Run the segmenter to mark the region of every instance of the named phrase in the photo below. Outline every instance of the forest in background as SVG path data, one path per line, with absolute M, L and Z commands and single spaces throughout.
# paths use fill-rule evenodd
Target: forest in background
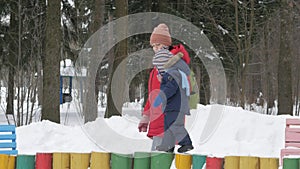
M 264 106 L 260 113 L 273 114 L 274 107 L 278 108 L 278 114 L 292 114 L 299 115 L 299 74 L 300 50 L 299 46 L 300 36 L 300 2 L 292 0 L 208 0 L 146 0 L 142 1 L 132 0 L 50 0 L 47 5 L 45 0 L 0 0 L 0 58 L 1 87 L 6 87 L 5 96 L 5 113 L 14 116 L 14 123 L 18 126 L 31 123 L 35 103 L 42 106 L 42 120 L 46 119 L 60 123 L 59 100 L 59 72 L 61 60 L 70 59 L 75 62 L 82 48 L 89 37 L 104 25 L 120 17 L 141 12 L 156 12 L 167 13 L 185 19 L 202 30 L 217 50 L 226 73 L 228 105 L 239 106 L 245 109 L 253 109 L 253 105 Z M 95 82 L 96 99 L 100 91 L 105 92 L 108 97 L 105 118 L 120 114 L 117 108 L 124 104 L 124 99 L 113 105 L 110 88 L 111 76 L 118 66 L 129 54 L 149 47 L 149 34 L 130 37 L 117 44 L 105 57 L 99 66 Z M 201 60 L 188 48 L 191 58 L 191 68 L 195 74 L 196 80 L 199 87 L 200 104 L 210 104 L 210 79 Z M 147 90 L 148 70 L 139 73 L 131 82 L 128 101 L 134 101 L 136 91 L 142 83 Z M 85 122 L 96 120 L 97 115 L 97 107 L 95 103 L 85 116 Z M 147 98 L 147 91 L 143 92 Z M 16 100 L 18 105 L 13 105 Z

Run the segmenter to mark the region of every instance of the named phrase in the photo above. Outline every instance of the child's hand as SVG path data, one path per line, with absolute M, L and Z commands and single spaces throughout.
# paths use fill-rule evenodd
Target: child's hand
M 138 126 L 139 132 L 147 132 L 147 130 L 149 123 L 150 119 L 149 116 L 143 115 L 142 119 L 140 121 Z

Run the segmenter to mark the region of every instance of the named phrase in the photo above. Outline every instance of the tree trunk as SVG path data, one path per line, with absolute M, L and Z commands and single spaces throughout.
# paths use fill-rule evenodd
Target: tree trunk
M 201 83 L 201 73 L 200 66 L 198 65 L 193 66 L 194 70 L 193 68 L 195 74 L 196 84 L 197 85 L 199 98 L 198 103 L 200 103 L 200 98 L 204 96 L 200 95 Z
M 269 51 L 270 49 L 270 40 L 269 36 L 267 36 L 269 31 L 271 31 L 269 24 L 271 23 L 266 23 L 264 30 L 263 37 L 264 44 L 263 48 L 264 56 L 264 73 L 262 82 L 263 84 L 263 88 L 265 92 L 265 98 L 267 103 L 267 107 L 266 114 L 273 114 L 274 100 L 275 102 L 274 91 L 274 80 L 272 70 L 273 65 L 272 60 L 270 57 L 272 56 Z
M 60 95 L 59 97 L 60 91 L 60 58 L 61 52 L 60 54 L 61 38 L 61 24 L 60 20 L 61 12 L 61 4 L 60 0 L 52 0 L 48 2 L 47 10 L 46 27 L 46 55 L 44 59 L 43 66 L 43 96 L 42 115 L 41 120 L 49 120 L 60 124 Z
M 290 10 L 288 6 L 284 0 L 281 1 L 282 5 L 280 13 L 280 49 L 279 53 L 278 70 L 278 115 L 286 114 L 293 115 L 292 87 L 291 60 L 292 56 L 291 55 L 290 41 L 291 25 L 290 14 L 289 12 Z
M 136 97 L 135 94 L 136 96 L 136 91 L 137 87 L 134 85 L 130 85 L 129 88 L 129 100 L 130 102 L 134 102 Z
M 46 14 L 42 15 L 40 15 L 40 16 L 36 18 L 35 24 L 36 30 L 37 28 L 36 34 L 34 39 L 37 46 L 37 50 L 36 54 L 37 58 L 36 62 L 37 76 L 37 94 L 38 104 L 40 107 L 43 103 L 43 82 L 42 71 L 45 54 L 45 48 L 46 44 L 45 41 L 46 35 L 45 37 L 46 31 L 46 21 L 45 23 L 46 18 Z M 37 2 L 38 8 L 37 12 L 40 13 L 46 13 L 46 1 L 39 1 Z
M 252 0 L 250 2 L 250 7 L 246 6 L 242 6 L 240 11 L 239 13 L 239 4 L 237 0 L 235 0 L 234 5 L 235 3 L 235 33 L 237 46 L 238 66 L 237 71 L 239 88 L 240 96 L 240 103 L 242 108 L 245 108 L 246 100 L 246 82 L 248 63 L 249 65 L 250 54 L 252 43 L 252 36 L 254 24 L 254 1 Z M 245 37 L 241 39 L 243 40 L 241 44 L 241 41 L 240 36 L 241 32 L 248 32 L 244 34 L 246 36 Z M 238 25 L 242 25 L 241 24 L 242 21 L 244 25 L 244 29 Z M 250 16 L 248 19 L 248 11 L 250 8 Z M 240 15 L 242 16 L 238 16 L 240 12 L 243 12 Z M 239 17 L 244 17 L 240 20 Z
M 8 81 L 8 86 L 7 93 L 8 91 L 7 99 L 7 103 L 6 114 L 8 114 L 13 115 L 14 113 L 14 103 L 13 105 L 14 101 L 14 74 L 15 76 L 14 68 L 10 67 L 9 66 Z
M 8 74 L 8 88 L 7 105 L 6 114 L 9 114 L 14 116 L 14 98 L 15 92 L 14 94 L 15 84 L 15 80 L 14 82 L 15 75 L 15 71 L 17 63 L 17 55 L 16 50 L 17 52 L 18 47 L 16 42 L 18 42 L 18 23 L 19 19 L 17 13 L 18 15 L 18 2 L 15 2 L 11 1 L 10 4 L 11 8 L 10 21 L 9 33 L 10 35 L 8 39 L 9 44 L 9 56 L 8 60 L 9 64 L 8 68 L 9 73 Z M 18 127 L 21 124 L 17 124 Z
M 113 66 L 112 71 L 109 76 L 110 86 L 108 89 L 107 94 L 107 106 L 105 114 L 105 117 L 108 118 L 115 115 L 119 116 L 122 115 L 122 108 L 124 101 L 124 94 L 125 88 L 124 90 L 125 82 L 126 68 L 124 64 L 121 68 L 119 64 L 126 58 L 127 54 L 127 39 L 124 40 L 120 42 L 119 42 L 116 48 L 115 58 L 112 66 Z M 128 12 L 128 4 L 127 0 L 116 0 L 116 17 L 119 18 L 123 16 L 126 16 Z M 112 86 L 112 77 L 117 67 L 123 71 L 119 71 L 117 77 L 118 75 L 119 85 L 118 83 L 119 88 L 117 89 L 113 89 Z M 118 32 L 117 31 L 117 36 L 119 36 L 118 34 L 127 34 L 127 25 L 121 25 L 123 26 L 122 31 Z M 119 92 L 117 97 L 113 98 L 112 95 L 112 90 L 117 90 L 122 92 Z
M 99 67 L 96 74 L 95 83 L 95 91 L 88 91 L 91 92 L 95 92 L 95 94 L 96 102 L 94 103 L 89 103 L 91 104 L 85 103 L 89 105 L 89 107 L 85 106 L 84 115 L 85 113 L 84 119 L 84 123 L 88 122 L 96 120 L 96 119 L 98 116 L 98 109 L 97 111 L 98 105 L 100 86 L 100 69 Z M 94 22 L 92 22 L 90 27 L 91 31 L 91 35 L 97 31 L 99 29 L 100 29 L 104 20 L 105 0 L 95 0 L 94 17 Z M 94 52 L 97 52 L 96 48 L 95 50 L 94 48 Z
M 243 86 L 244 82 L 242 75 L 243 69 L 243 55 L 241 51 L 241 41 L 239 35 L 240 34 L 239 27 L 239 11 L 238 0 L 236 0 L 234 1 L 235 11 L 235 33 L 237 45 L 237 56 L 239 61 L 237 67 L 237 75 L 239 91 L 240 97 L 239 96 L 240 103 L 242 108 L 244 108 L 244 90 Z

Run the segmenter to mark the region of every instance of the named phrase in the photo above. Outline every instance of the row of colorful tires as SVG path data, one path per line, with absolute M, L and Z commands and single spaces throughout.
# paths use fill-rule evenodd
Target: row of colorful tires
M 241 156 L 227 156 L 224 158 L 211 157 L 203 155 L 177 154 L 157 152 L 136 152 L 133 154 L 124 154 L 103 152 L 81 153 L 68 153 L 59 152 L 55 153 L 37 153 L 34 155 L 19 155 L 15 156 L 0 154 L 0 169 L 88 169 L 86 168 L 95 169 L 169 169 L 174 162 L 177 169 L 201 169 L 205 165 L 207 169 L 278 169 L 279 165 L 279 161 L 278 158 L 265 158 Z M 299 169 L 299 159 L 295 159 L 285 158 L 284 160 L 283 169 Z

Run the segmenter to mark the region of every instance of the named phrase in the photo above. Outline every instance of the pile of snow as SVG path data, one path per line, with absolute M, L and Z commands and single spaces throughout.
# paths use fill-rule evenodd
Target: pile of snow
M 150 151 L 152 141 L 146 135 L 146 133 L 139 133 L 137 127 L 139 120 L 137 116 L 125 114 L 121 117 L 113 117 L 108 119 L 98 118 L 96 121 L 87 123 L 83 125 L 76 125 L 70 126 L 53 123 L 49 121 L 36 122 L 27 126 L 17 127 L 17 146 L 20 154 L 34 154 L 38 152 L 84 152 L 101 151 L 125 153 L 131 153 L 139 151 Z M 190 152 L 194 154 L 203 154 L 211 156 L 222 157 L 230 155 L 268 157 L 273 157 L 278 158 L 280 154 L 280 149 L 284 148 L 284 140 L 285 118 L 291 116 L 275 116 L 259 114 L 254 112 L 246 111 L 240 108 L 225 106 L 221 119 L 218 123 L 216 129 L 205 142 L 200 143 L 200 137 L 212 108 L 218 105 L 207 105 L 209 106 L 198 105 L 198 108 L 191 111 L 192 115 L 187 117 L 186 122 L 186 126 L 191 136 L 195 149 Z

